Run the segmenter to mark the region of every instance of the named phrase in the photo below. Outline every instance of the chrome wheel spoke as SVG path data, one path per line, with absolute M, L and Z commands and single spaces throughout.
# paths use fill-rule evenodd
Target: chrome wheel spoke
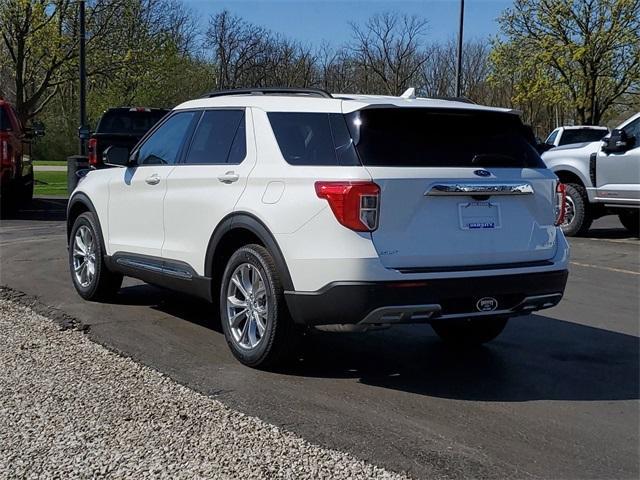
M 246 299 L 249 295 L 244 286 L 238 274 L 234 274 L 234 275 L 231 280 L 233 283 L 235 285 Z
M 241 321 L 247 317 L 247 310 L 246 308 L 239 311 L 229 318 L 229 321 L 232 328 L 238 328 L 240 324 Z

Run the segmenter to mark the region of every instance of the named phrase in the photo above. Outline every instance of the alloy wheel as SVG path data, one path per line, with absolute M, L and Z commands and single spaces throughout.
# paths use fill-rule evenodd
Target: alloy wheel
M 74 237 L 73 246 L 73 265 L 74 275 L 77 282 L 81 287 L 86 288 L 90 286 L 96 274 L 96 259 L 95 242 L 94 237 L 90 229 L 85 225 L 81 225 L 77 230 Z
M 227 319 L 234 341 L 241 347 L 247 349 L 253 349 L 261 342 L 266 330 L 268 315 L 268 304 L 267 293 L 264 280 L 259 270 L 253 265 L 249 263 L 242 263 L 232 273 L 227 290 Z
M 564 217 L 563 224 L 562 222 L 562 227 L 566 227 L 570 225 L 573 221 L 575 217 L 575 205 L 573 199 L 567 195 L 566 198 Z

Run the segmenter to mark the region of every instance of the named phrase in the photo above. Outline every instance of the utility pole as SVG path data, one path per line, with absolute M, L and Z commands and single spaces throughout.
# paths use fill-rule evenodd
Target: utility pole
M 86 57 L 85 46 L 86 37 L 85 30 L 85 0 L 79 0 L 79 78 L 80 82 L 79 89 L 79 117 L 80 122 L 79 131 L 79 155 L 86 155 L 86 141 L 88 137 L 88 132 L 86 114 L 86 74 L 85 55 Z
M 456 97 L 461 97 L 462 79 L 462 61 L 463 39 L 464 10 L 464 0 L 460 0 L 460 9 L 459 26 L 458 43 L 457 56 L 456 79 Z

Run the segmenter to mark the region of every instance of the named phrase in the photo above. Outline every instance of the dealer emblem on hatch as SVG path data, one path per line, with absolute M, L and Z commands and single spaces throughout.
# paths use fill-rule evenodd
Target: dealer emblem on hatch
M 473 173 L 478 176 L 483 177 L 487 177 L 491 176 L 491 173 L 489 171 L 485 170 L 475 170 Z
M 498 306 L 498 302 L 495 298 L 491 297 L 484 297 L 477 301 L 476 305 L 476 309 L 480 312 L 487 312 L 496 310 Z

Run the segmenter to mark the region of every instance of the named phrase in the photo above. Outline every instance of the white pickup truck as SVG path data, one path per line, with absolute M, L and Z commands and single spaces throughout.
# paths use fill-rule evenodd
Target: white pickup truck
M 640 235 L 640 113 L 637 113 L 613 130 L 600 141 L 568 145 L 554 148 L 544 153 L 542 157 L 547 166 L 552 170 L 566 186 L 567 202 L 563 230 L 568 237 L 586 233 L 589 229 L 593 220 L 607 214 L 617 214 L 625 228 L 635 235 Z

